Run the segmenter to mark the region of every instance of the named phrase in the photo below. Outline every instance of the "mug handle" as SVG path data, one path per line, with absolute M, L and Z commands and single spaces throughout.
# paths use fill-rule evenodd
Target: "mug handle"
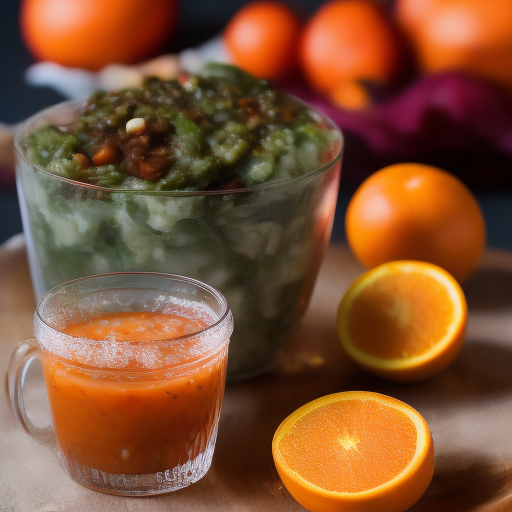
M 9 396 L 14 414 L 21 425 L 27 433 L 43 444 L 50 444 L 54 439 L 54 434 L 51 426 L 43 428 L 36 427 L 29 418 L 26 412 L 23 395 L 23 385 L 27 371 L 33 360 L 40 357 L 40 350 L 36 339 L 30 339 L 17 344 L 10 360 L 7 373 Z

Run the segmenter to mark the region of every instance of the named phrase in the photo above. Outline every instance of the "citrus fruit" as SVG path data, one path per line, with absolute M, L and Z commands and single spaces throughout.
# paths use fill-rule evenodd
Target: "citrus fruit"
M 126 64 L 135 63 L 157 52 L 169 38 L 173 30 L 177 15 L 177 0 L 119 0 L 115 1 L 95 0 L 23 0 L 20 13 L 21 32 L 24 40 L 32 54 L 39 60 L 49 60 L 65 66 L 97 70 L 111 63 L 119 63 Z
M 362 183 L 349 202 L 345 219 L 345 230 L 348 243 L 356 258 L 366 267 L 371 268 L 388 261 L 405 259 L 427 261 L 443 267 L 461 283 L 473 272 L 479 261 L 485 245 L 485 224 L 481 210 L 475 197 L 459 179 L 449 173 L 435 167 L 412 163 L 403 163 L 389 166 L 373 174 Z
M 355 81 L 344 81 L 337 86 L 330 92 L 329 97 L 332 103 L 343 109 L 350 110 L 361 110 L 371 107 L 372 99 L 370 94 L 362 83 Z
M 224 41 L 233 63 L 255 76 L 270 80 L 283 78 L 293 70 L 297 63 L 297 48 L 301 25 L 297 16 L 284 4 L 274 1 L 255 1 L 247 4 L 238 11 L 230 20 L 224 32 Z
M 321 6 L 308 22 L 301 37 L 300 50 L 300 59 L 302 67 L 311 85 L 320 92 L 328 93 L 347 81 L 365 81 L 379 83 L 389 83 L 397 71 L 400 59 L 400 48 L 391 22 L 378 3 L 372 0 L 334 0 Z
M 467 306 L 463 291 L 458 283 L 448 272 L 433 264 L 414 261 L 392 261 L 371 269 L 354 281 L 341 300 L 337 315 L 337 333 L 342 346 L 352 360 L 367 371 L 391 380 L 407 382 L 422 380 L 437 373 L 449 365 L 458 354 L 464 342 L 467 322 Z
M 512 90 L 512 2 L 500 0 L 430 0 L 398 0 L 396 4 L 396 17 L 411 41 L 418 58 L 420 66 L 425 72 L 437 72 L 456 69 L 498 83 Z
M 434 467 L 434 448 L 428 425 L 420 414 L 408 405 L 396 399 L 372 392 L 353 391 L 338 393 L 322 397 L 303 406 L 286 418 L 277 429 L 272 442 L 272 448 L 275 465 L 284 484 L 293 497 L 307 509 L 314 512 L 402 512 L 414 504 L 426 490 L 432 478 Z

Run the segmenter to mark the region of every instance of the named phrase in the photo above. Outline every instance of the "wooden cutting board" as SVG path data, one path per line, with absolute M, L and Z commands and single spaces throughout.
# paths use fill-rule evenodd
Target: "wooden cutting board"
M 271 439 L 279 423 L 296 408 L 322 395 L 345 390 L 370 390 L 393 396 L 410 404 L 424 416 L 430 426 L 435 444 L 436 462 L 434 478 L 425 495 L 411 510 L 415 512 L 512 511 L 512 253 L 487 251 L 478 270 L 464 287 L 470 312 L 467 341 L 460 355 L 449 368 L 430 380 L 412 385 L 393 384 L 367 375 L 353 365 L 339 347 L 334 329 L 337 305 L 345 289 L 362 270 L 345 246 L 330 246 L 327 252 L 310 307 L 300 329 L 280 356 L 277 370 L 252 380 L 227 386 L 221 417 L 217 445 L 211 469 L 201 481 L 184 490 L 151 498 L 121 498 L 93 492 L 71 481 L 61 470 L 55 452 L 30 438 L 15 421 L 5 393 L 0 393 L 0 512 L 148 512 L 251 511 L 272 512 L 304 510 L 284 488 L 274 467 L 271 454 Z M 34 308 L 24 242 L 21 234 L 0 247 L 0 375 L 5 376 L 10 355 L 17 341 L 32 337 L 32 320 Z M 42 377 L 36 367 L 27 378 L 31 383 L 26 400 L 35 422 L 42 426 L 49 420 L 42 387 L 31 384 Z

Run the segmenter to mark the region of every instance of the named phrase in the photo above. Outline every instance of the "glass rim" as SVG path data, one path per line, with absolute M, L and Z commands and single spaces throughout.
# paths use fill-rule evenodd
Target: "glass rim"
M 312 107 L 304 101 L 291 94 L 283 93 L 301 104 L 306 106 L 314 113 L 322 118 L 322 122 L 326 123 L 330 131 L 335 132 L 337 136 L 334 142 L 338 145 L 336 153 L 328 162 L 294 178 L 266 182 L 248 187 L 224 190 L 172 190 L 168 191 L 158 190 L 140 190 L 104 187 L 78 181 L 51 173 L 43 167 L 29 160 L 21 143 L 22 136 L 26 135 L 27 127 L 46 114 L 68 107 L 77 107 L 85 104 L 86 100 L 68 100 L 48 107 L 34 114 L 20 124 L 17 129 L 14 140 L 14 146 L 16 154 L 29 165 L 50 177 L 59 181 L 90 190 L 106 193 L 121 193 L 131 195 L 146 195 L 168 197 L 188 197 L 229 195 L 252 192 L 289 185 L 326 172 L 341 160 L 344 150 L 344 136 L 337 124 L 328 116 Z
M 134 342 L 134 340 L 127 340 L 121 341 L 113 340 L 95 340 L 82 336 L 77 336 L 65 333 L 49 323 L 41 313 L 41 307 L 54 295 L 66 287 L 72 286 L 76 284 L 100 278 L 122 276 L 150 276 L 176 280 L 188 283 L 203 289 L 212 295 L 217 301 L 221 309 L 221 313 L 218 319 L 214 322 L 201 329 L 179 336 L 137 341 L 138 344 L 144 345 L 165 343 L 166 342 L 179 343 L 185 340 L 205 334 L 209 331 L 221 326 L 232 316 L 229 306 L 226 299 L 223 294 L 213 287 L 203 282 L 193 278 L 176 274 L 156 272 L 128 271 L 130 272 L 115 272 L 91 275 L 78 278 L 64 282 L 48 290 L 40 299 L 35 309 L 35 316 L 39 321 L 52 331 L 59 334 L 74 339 L 80 339 L 82 343 L 89 345 L 97 345 L 99 341 L 103 343 L 107 342 L 113 346 Z M 128 285 L 125 287 L 116 287 L 120 289 L 138 289 Z M 114 287 L 105 286 L 103 290 L 114 289 Z M 147 285 L 146 289 L 156 289 Z M 178 366 L 183 366 L 188 363 L 183 363 Z M 100 287 L 97 291 L 101 291 Z

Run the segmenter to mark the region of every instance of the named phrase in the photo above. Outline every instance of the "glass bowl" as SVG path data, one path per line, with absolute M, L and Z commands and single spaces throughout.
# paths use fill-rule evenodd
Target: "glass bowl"
M 104 188 L 60 177 L 29 161 L 23 141 L 28 133 L 46 124 L 64 125 L 76 120 L 83 106 L 83 102 L 66 102 L 40 112 L 21 125 L 15 138 L 17 187 L 34 291 L 37 300 L 48 290 L 66 281 L 89 275 L 125 271 L 144 271 L 173 273 L 198 279 L 220 290 L 233 312 L 235 327 L 229 348 L 228 381 L 251 377 L 268 369 L 276 352 L 287 339 L 306 309 L 331 232 L 338 191 L 343 145 L 342 135 L 334 123 L 318 113 L 318 120 L 332 132 L 332 144 L 326 153 L 323 165 L 299 177 L 283 181 L 270 182 L 243 189 L 215 191 L 151 191 Z

